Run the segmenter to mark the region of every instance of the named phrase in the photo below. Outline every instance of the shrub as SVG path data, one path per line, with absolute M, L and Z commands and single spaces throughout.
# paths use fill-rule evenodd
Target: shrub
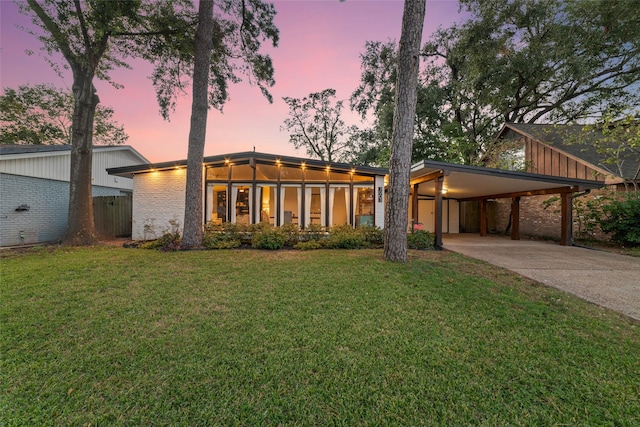
M 384 243 L 384 233 L 382 229 L 378 227 L 366 225 L 366 226 L 357 227 L 357 231 L 363 238 L 367 247 L 371 247 L 378 248 L 383 247 Z
M 142 243 L 139 247 L 145 249 L 158 249 L 162 251 L 175 251 L 179 249 L 182 240 L 181 236 L 179 232 L 175 231 L 176 232 L 168 232 L 164 233 L 161 237 L 155 240 Z
M 208 249 L 233 249 L 241 246 L 241 235 L 236 226 L 229 223 L 227 223 L 220 225 L 209 223 L 205 225 L 205 226 L 202 246 Z
M 284 230 L 270 227 L 266 228 L 263 227 L 259 230 L 253 232 L 252 239 L 252 247 L 255 249 L 266 249 L 273 250 L 282 249 L 288 241 L 288 235 Z
M 307 240 L 305 241 L 301 241 L 294 245 L 293 248 L 299 250 L 311 250 L 320 249 L 324 247 L 322 241 L 318 240 Z
M 621 201 L 613 201 L 602 208 L 604 215 L 599 221 L 602 231 L 606 233 L 611 233 L 611 239 L 620 244 L 632 247 L 640 246 L 640 195 L 633 194 Z
M 329 237 L 326 242 L 326 247 L 336 249 L 340 248 L 345 249 L 356 249 L 364 247 L 366 243 L 364 236 L 351 226 L 347 224 L 339 226 L 331 228 Z
M 285 224 L 279 227 L 279 229 L 285 237 L 285 246 L 291 247 L 299 242 L 299 238 L 300 232 L 297 224 L 289 223 L 291 224 Z
M 326 236 L 324 229 L 321 225 L 317 224 L 310 224 L 303 230 L 299 234 L 299 240 L 304 241 L 318 241 L 322 239 Z
M 412 233 L 407 235 L 407 243 L 409 249 L 419 249 L 417 250 L 434 249 L 434 239 L 430 232 L 423 230 L 416 230 Z

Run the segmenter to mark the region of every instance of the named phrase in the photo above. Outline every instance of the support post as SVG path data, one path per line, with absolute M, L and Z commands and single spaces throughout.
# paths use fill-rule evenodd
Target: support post
M 561 194 L 561 232 L 560 245 L 567 246 L 571 246 L 574 244 L 573 239 L 573 233 L 572 206 L 572 193 L 566 192 Z
M 486 236 L 487 234 L 487 204 L 486 199 L 482 199 L 479 201 L 480 207 L 480 236 Z
M 512 199 L 512 221 L 511 236 L 511 240 L 520 240 L 519 224 L 520 214 L 519 209 L 520 211 L 520 197 L 515 195 Z
M 434 222 L 435 220 L 434 229 L 434 245 L 436 249 L 443 249 L 442 238 L 442 218 L 443 208 L 442 204 L 443 200 L 442 193 L 443 186 L 444 176 L 440 176 L 435 179 L 435 207 Z
M 415 230 L 415 224 L 419 222 L 418 207 L 418 188 L 419 184 L 414 184 L 413 186 L 412 199 L 412 228 L 411 232 L 413 233 Z

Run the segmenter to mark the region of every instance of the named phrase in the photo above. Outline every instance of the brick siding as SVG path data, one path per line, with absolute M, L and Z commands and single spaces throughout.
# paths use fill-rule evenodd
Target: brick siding
M 186 174 L 186 168 L 153 172 L 135 175 L 134 180 L 133 203 L 132 240 L 148 240 L 157 238 L 166 232 L 173 231 L 175 226 L 181 234 L 184 217 Z
M 62 181 L 8 174 L 0 174 L 0 247 L 53 242 L 61 240 L 66 229 L 68 213 L 69 193 L 69 183 Z M 121 189 L 94 186 L 91 193 L 95 196 L 122 195 Z M 27 205 L 30 209 L 21 211 L 15 211 L 20 205 Z

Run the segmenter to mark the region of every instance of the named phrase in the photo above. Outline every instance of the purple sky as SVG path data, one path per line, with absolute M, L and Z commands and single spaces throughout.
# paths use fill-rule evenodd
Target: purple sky
M 352 0 L 292 1 L 276 0 L 276 25 L 281 32 L 278 48 L 267 47 L 264 51 L 270 53 L 274 63 L 276 85 L 272 88 L 273 104 L 269 104 L 257 88 L 246 81 L 230 87 L 230 97 L 222 114 L 214 110 L 209 111 L 205 156 L 219 154 L 253 150 L 270 153 L 306 157 L 304 150 L 296 151 L 288 139 L 288 134 L 280 129 L 289 111 L 281 97 L 300 97 L 329 88 L 336 89 L 338 99 L 348 99 L 360 80 L 360 57 L 366 41 L 398 40 L 400 36 L 403 4 L 401 0 L 372 1 Z M 102 104 L 114 107 L 115 120 L 124 125 L 129 137 L 128 143 L 153 162 L 186 159 L 191 98 L 188 94 L 181 98 L 168 123 L 159 114 L 154 91 L 149 77 L 151 66 L 137 61 L 132 70 L 118 70 L 111 75 L 125 88 L 116 90 L 103 81 L 95 81 Z M 15 25 L 31 26 L 29 19 L 17 12 L 17 6 L 10 0 L 0 0 L 0 83 L 3 88 L 29 84 L 50 83 L 58 87 L 71 88 L 72 80 L 69 72 L 62 79 L 51 69 L 40 53 L 40 44 L 34 37 L 19 29 Z M 427 38 L 439 25 L 446 26 L 459 19 L 457 0 L 428 0 L 423 40 Z M 356 116 L 347 109 L 345 119 L 350 124 L 360 124 Z M 31 56 L 25 54 L 26 48 L 36 53 Z

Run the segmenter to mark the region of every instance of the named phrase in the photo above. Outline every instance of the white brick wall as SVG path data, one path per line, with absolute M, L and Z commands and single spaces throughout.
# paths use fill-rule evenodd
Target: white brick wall
M 174 223 L 178 226 L 178 231 L 182 233 L 184 217 L 186 174 L 186 168 L 163 171 L 158 171 L 134 175 L 133 203 L 132 240 L 151 240 L 159 237 L 166 232 L 174 231 Z

